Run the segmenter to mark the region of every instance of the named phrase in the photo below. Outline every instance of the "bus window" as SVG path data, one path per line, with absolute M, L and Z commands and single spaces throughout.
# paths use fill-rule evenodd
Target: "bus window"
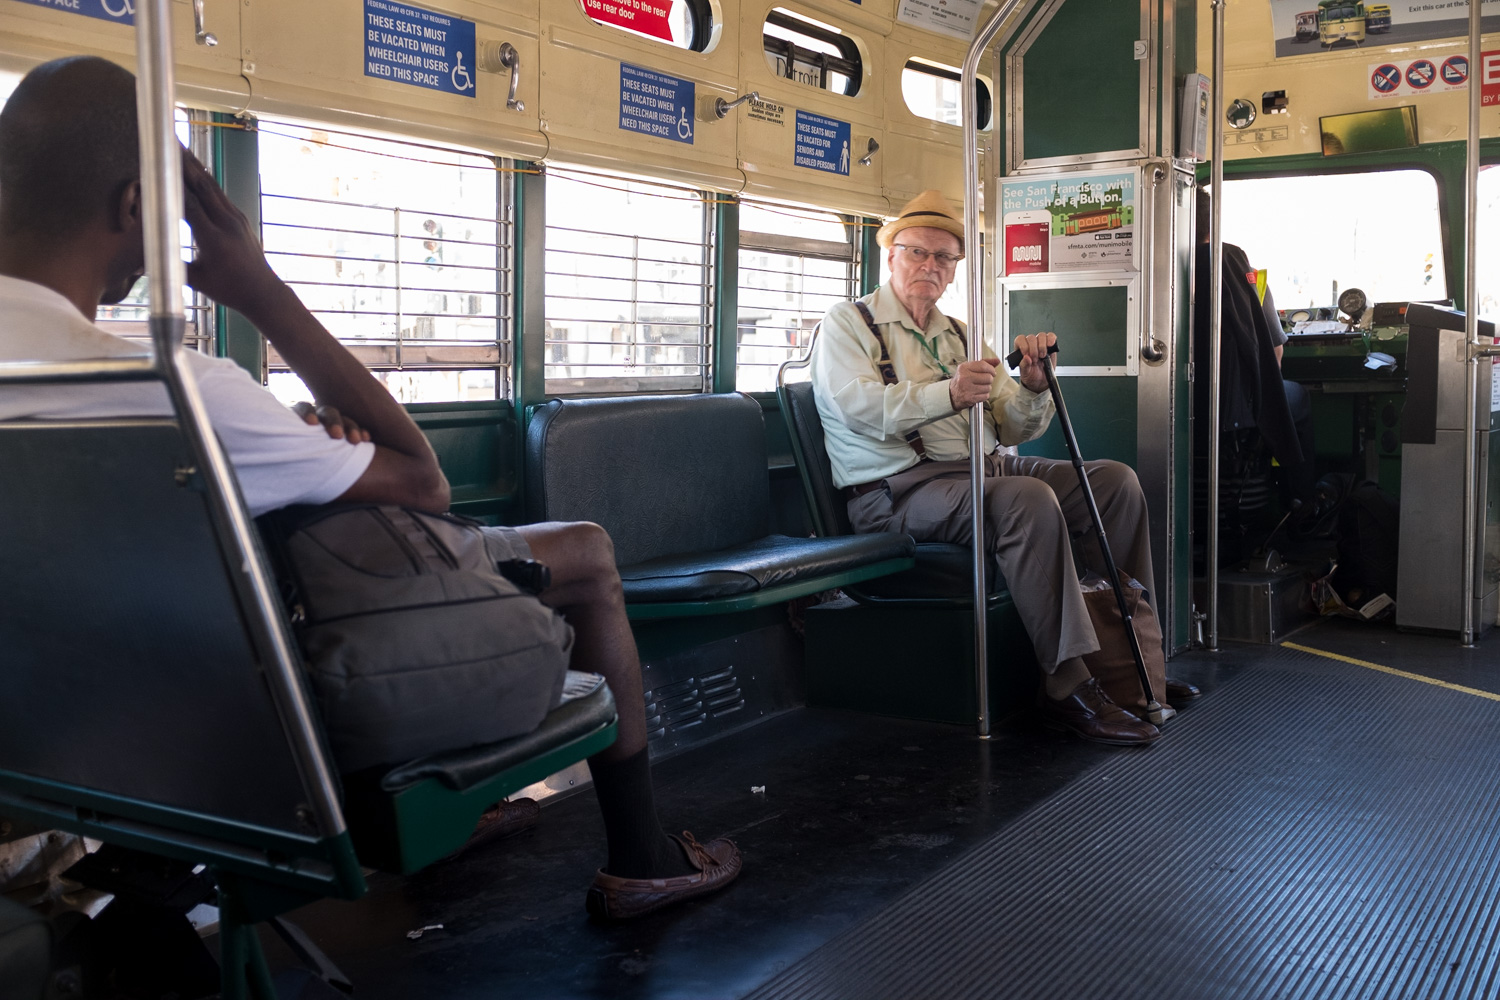
M 1335 305 L 1335 288 L 1360 287 L 1372 302 L 1444 299 L 1448 296 L 1436 178 L 1418 169 L 1365 172 L 1227 180 L 1222 211 L 1224 241 L 1241 246 L 1256 267 L 1266 269 L 1277 306 L 1282 309 Z
M 678 47 L 695 51 L 707 51 L 711 46 L 712 34 L 711 11 L 707 0 L 662 0 L 660 4 L 637 5 L 605 3 L 600 0 L 581 0 L 584 12 L 593 21 L 637 35 L 666 42 Z
M 902 92 L 907 108 L 917 116 L 955 126 L 962 125 L 961 72 L 957 69 L 940 64 L 914 58 L 906 63 L 902 73 Z M 990 127 L 991 109 L 990 89 L 984 80 L 978 79 L 976 83 L 976 106 L 981 130 Z
M 688 188 L 583 172 L 550 170 L 546 182 L 545 314 L 546 320 L 546 391 L 550 394 L 656 391 L 706 391 L 708 387 L 711 271 L 710 215 L 701 193 Z
M 511 175 L 505 162 L 481 155 L 266 119 L 260 123 L 259 145 L 264 243 L 271 265 L 327 327 L 402 403 L 504 398 L 509 392 L 512 303 Z M 272 349 L 269 353 L 270 388 L 287 402 L 312 398 Z
M 835 27 L 778 7 L 772 9 L 766 18 L 763 30 L 763 47 L 767 61 L 776 75 L 813 87 L 848 96 L 857 95 L 862 81 L 862 60 L 858 46 L 852 38 Z
M 1485 165 L 1480 169 L 1477 197 L 1476 236 L 1476 254 L 1479 298 L 1478 311 L 1481 317 L 1500 322 L 1500 276 L 1497 272 L 1496 262 L 1500 260 L 1500 165 Z
M 743 203 L 740 212 L 740 232 L 736 389 L 748 392 L 773 391 L 779 365 L 806 353 L 811 333 L 830 305 L 857 297 L 858 270 L 851 230 L 837 215 L 766 204 Z

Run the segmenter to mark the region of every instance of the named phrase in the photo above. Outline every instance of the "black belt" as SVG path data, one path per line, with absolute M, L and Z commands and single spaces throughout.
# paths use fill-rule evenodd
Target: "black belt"
M 844 491 L 847 501 L 851 501 L 856 498 L 879 489 L 883 489 L 887 486 L 885 478 L 874 481 L 845 487 Z

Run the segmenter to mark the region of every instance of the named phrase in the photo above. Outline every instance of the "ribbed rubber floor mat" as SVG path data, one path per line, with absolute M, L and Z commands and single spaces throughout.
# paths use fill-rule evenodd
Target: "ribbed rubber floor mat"
M 1500 703 L 1300 653 L 1278 649 L 1182 718 L 1150 750 L 1122 751 L 880 914 L 808 956 L 750 996 L 762 1000 L 1025 998 L 1029 1000 L 1213 1000 L 1217 998 L 1492 998 L 1500 994 L 1500 905 Z

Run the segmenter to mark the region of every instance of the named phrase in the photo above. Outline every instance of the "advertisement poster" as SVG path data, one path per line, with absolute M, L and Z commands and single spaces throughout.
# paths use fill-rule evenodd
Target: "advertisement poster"
M 982 0 L 898 0 L 897 20 L 918 27 L 946 34 L 966 40 L 971 38 L 976 28 L 977 17 Z
M 1005 180 L 1002 184 L 1002 267 L 1004 276 L 1095 270 L 1120 270 L 1134 267 L 1133 249 L 1135 228 L 1137 174 L 1133 171 L 1104 171 L 1084 173 L 1066 173 Z
M 1364 46 L 1383 46 L 1438 39 L 1466 37 L 1468 32 L 1468 0 L 1391 0 L 1387 3 L 1348 3 L 1320 5 L 1316 0 L 1270 0 L 1276 57 L 1289 57 Z M 1500 31 L 1500 0 L 1483 0 L 1482 19 L 1484 33 Z

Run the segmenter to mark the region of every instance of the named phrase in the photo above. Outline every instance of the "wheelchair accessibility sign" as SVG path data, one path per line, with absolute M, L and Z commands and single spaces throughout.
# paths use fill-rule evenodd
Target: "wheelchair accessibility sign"
M 386 0 L 364 0 L 364 59 L 366 76 L 472 98 L 476 96 L 475 69 L 476 35 L 474 22 Z
M 135 7 L 134 0 L 20 0 L 25 3 L 109 21 L 131 25 L 135 24 Z
M 623 62 L 620 66 L 620 129 L 693 145 L 695 132 L 694 110 L 696 89 L 694 82 Z

